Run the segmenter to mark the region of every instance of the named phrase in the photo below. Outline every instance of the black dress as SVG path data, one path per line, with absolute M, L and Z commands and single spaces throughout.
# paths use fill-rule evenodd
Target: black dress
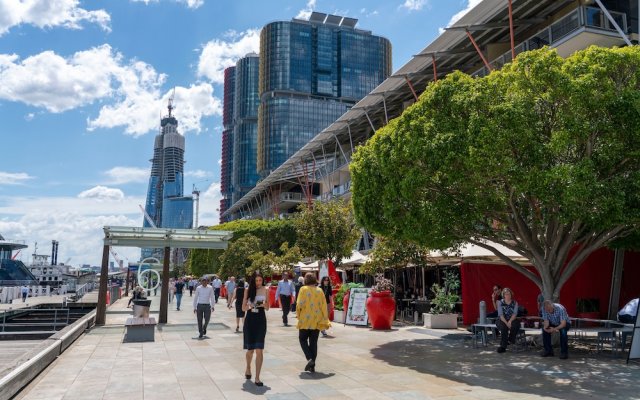
M 261 307 L 254 309 L 257 311 L 249 310 L 247 311 L 245 316 L 243 330 L 244 345 L 243 348 L 247 350 L 264 349 L 264 345 L 267 327 L 265 309 Z M 255 301 L 266 301 L 266 295 L 256 295 Z
M 239 318 L 243 318 L 245 317 L 245 313 L 242 309 L 242 305 L 244 294 L 245 288 L 243 287 L 238 287 L 234 290 L 236 290 L 236 297 L 235 301 L 236 317 Z

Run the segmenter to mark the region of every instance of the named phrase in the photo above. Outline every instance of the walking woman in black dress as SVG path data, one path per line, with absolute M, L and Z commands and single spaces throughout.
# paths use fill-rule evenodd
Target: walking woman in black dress
M 245 312 L 242 305 L 243 304 L 245 289 L 245 284 L 243 279 L 239 279 L 235 288 L 230 302 L 233 303 L 235 300 L 236 318 L 236 332 L 239 332 L 240 323 L 244 323 Z
M 263 278 L 257 270 L 251 277 L 248 290 L 245 291 L 242 304 L 242 310 L 246 312 L 245 317 L 243 330 L 244 340 L 244 349 L 246 349 L 246 368 L 245 375 L 246 379 L 251 379 L 251 362 L 255 351 L 256 354 L 256 371 L 255 382 L 256 386 L 263 386 L 263 382 L 260 381 L 260 374 L 263 361 L 263 352 L 267 327 L 265 311 L 269 310 L 268 294 L 266 289 L 263 285 Z

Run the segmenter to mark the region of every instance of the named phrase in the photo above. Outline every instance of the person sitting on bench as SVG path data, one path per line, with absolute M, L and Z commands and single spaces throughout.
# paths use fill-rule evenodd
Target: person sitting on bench
M 570 321 L 565 307 L 558 303 L 554 303 L 549 300 L 545 300 L 543 304 L 543 313 L 542 317 L 544 325 L 542 331 L 544 351 L 540 356 L 545 357 L 554 356 L 551 341 L 551 334 L 557 331 L 560 335 L 560 344 L 561 350 L 560 359 L 568 359 L 568 331 L 570 328 Z
M 509 288 L 504 288 L 501 294 L 502 300 L 499 300 L 497 306 L 498 320 L 496 324 L 501 336 L 501 341 L 500 345 L 497 349 L 497 353 L 504 353 L 509 343 L 515 344 L 517 334 L 520 329 L 520 323 L 517 318 L 518 310 L 518 304 L 513 298 L 513 291 Z
M 627 324 L 634 324 L 638 311 L 639 298 L 635 298 L 630 301 L 618 312 L 617 316 L 619 322 Z

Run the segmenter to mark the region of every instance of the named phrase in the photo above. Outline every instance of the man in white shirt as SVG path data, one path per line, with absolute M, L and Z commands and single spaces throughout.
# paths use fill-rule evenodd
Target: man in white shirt
M 291 298 L 295 295 L 295 291 L 294 287 L 292 283 L 288 278 L 289 277 L 288 272 L 285 271 L 282 276 L 283 280 L 279 281 L 278 284 L 275 296 L 276 301 L 279 301 L 282 309 L 283 314 L 282 318 L 284 326 L 288 326 L 288 314 L 290 310 L 291 304 Z
M 225 283 L 226 292 L 227 296 L 227 307 L 230 308 L 232 307 L 231 298 L 232 300 L 234 290 L 235 290 L 236 285 L 235 281 L 235 277 L 231 276 Z
M 635 298 L 628 302 L 618 313 L 618 320 L 623 323 L 631 324 L 635 323 L 636 318 L 638 314 L 639 298 Z
M 222 285 L 222 282 L 217 275 L 214 275 L 214 280 L 213 278 L 212 284 L 214 292 L 215 299 L 215 303 L 217 303 L 219 298 Z
M 211 314 L 214 310 L 214 294 L 213 287 L 208 284 L 208 279 L 203 278 L 200 285 L 196 288 L 193 303 L 193 308 L 194 312 L 197 316 L 199 335 L 199 340 L 206 336 L 206 329 L 210 319 Z M 204 319 L 204 325 L 203 322 L 203 317 Z

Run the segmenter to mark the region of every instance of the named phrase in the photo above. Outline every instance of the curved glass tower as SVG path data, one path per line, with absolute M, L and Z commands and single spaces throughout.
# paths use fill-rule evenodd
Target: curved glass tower
M 308 21 L 296 20 L 270 23 L 263 28 L 261 33 L 259 90 L 261 101 L 258 120 L 258 151 L 257 168 L 260 176 L 265 177 L 290 157 L 317 134 L 329 125 L 389 76 L 391 72 L 391 45 L 388 39 L 354 28 L 358 20 L 314 12 Z
M 236 83 L 236 67 L 232 66 L 224 69 L 224 89 L 223 112 L 222 152 L 221 159 L 221 187 L 222 199 L 220 202 L 220 216 L 232 205 L 233 183 L 234 141 L 234 112 Z M 220 223 L 226 222 L 221 218 Z
M 233 190 L 232 203 L 236 202 L 252 189 L 256 184 L 259 177 L 257 172 L 258 109 L 260 102 L 258 90 L 259 68 L 259 56 L 253 53 L 247 55 L 238 61 L 236 65 L 235 92 L 233 147 L 233 175 L 232 182 Z

